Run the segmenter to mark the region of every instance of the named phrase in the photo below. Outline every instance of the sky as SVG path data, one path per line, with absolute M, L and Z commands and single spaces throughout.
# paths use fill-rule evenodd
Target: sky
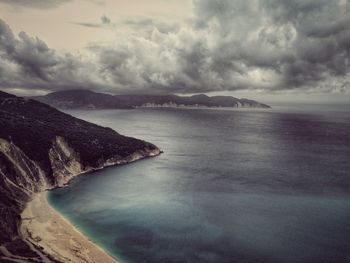
M 228 95 L 268 101 L 287 101 L 337 103 L 350 103 L 350 0 L 146 0 L 0 0 L 0 89 L 17 95 L 38 95 L 60 90 L 77 89 L 88 89 L 107 93 L 190 94 L 205 93 L 209 95 Z

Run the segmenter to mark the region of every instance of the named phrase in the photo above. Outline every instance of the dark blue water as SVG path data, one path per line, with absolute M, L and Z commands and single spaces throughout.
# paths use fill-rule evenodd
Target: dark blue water
M 142 109 L 138 110 L 90 111 L 71 111 L 73 115 L 115 129 L 120 133 L 144 139 L 157 145 L 165 152 L 161 156 L 118 167 L 109 168 L 86 176 L 78 177 L 69 187 L 52 191 L 49 196 L 50 202 L 83 232 L 123 262 L 163 262 L 167 263 L 176 262 L 308 262 L 350 262 L 350 111 L 308 110 L 289 110 L 244 111 L 210 110 Z

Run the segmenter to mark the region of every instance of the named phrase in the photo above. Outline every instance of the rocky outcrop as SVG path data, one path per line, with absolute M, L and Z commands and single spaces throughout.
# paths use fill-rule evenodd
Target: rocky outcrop
M 38 165 L 38 164 L 28 158 L 24 152 L 11 142 L 0 138 L 0 152 L 3 156 L 3 158 L 6 158 L 8 163 L 13 170 L 13 172 L 9 173 L 4 179 L 7 183 L 17 188 L 23 189 L 21 190 L 28 194 L 32 192 L 36 192 L 45 189 L 47 182 L 46 177 L 42 169 Z M 2 170 L 0 166 L 0 171 Z
M 143 158 L 160 154 L 160 150 L 151 143 L 123 136 L 108 128 L 104 128 L 78 119 L 63 113 L 44 104 L 30 100 L 26 100 L 0 91 L 0 143 L 0 262 L 22 262 L 23 258 L 28 262 L 57 262 L 48 255 L 43 256 L 43 252 L 34 243 L 22 238 L 20 231 L 21 212 L 34 193 L 57 187 L 65 186 L 72 178 L 83 173 L 102 168 L 106 166 L 123 164 L 135 161 Z
M 53 173 L 55 180 L 54 182 L 55 186 L 61 187 L 68 183 L 73 177 L 84 172 L 84 169 L 80 161 L 79 154 L 73 149 L 69 146 L 63 137 L 57 136 L 53 142 L 52 147 L 49 151 L 49 157 Z

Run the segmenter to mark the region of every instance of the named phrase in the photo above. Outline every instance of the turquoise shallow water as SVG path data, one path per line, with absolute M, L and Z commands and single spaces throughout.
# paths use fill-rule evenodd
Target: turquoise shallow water
M 69 187 L 55 190 L 49 193 L 49 202 L 88 236 L 123 262 L 302 262 L 350 262 L 350 164 L 348 160 L 350 155 L 350 111 L 309 110 L 235 111 L 212 110 L 140 109 L 136 110 L 92 111 L 69 111 L 73 115 L 115 129 L 119 132 L 155 143 L 165 152 L 161 156 L 140 161 L 129 165 L 108 168 L 88 175 L 76 178 Z

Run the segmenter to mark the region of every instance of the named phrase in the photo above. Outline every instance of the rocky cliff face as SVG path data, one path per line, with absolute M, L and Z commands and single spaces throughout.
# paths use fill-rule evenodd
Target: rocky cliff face
M 0 216 L 0 262 L 6 262 L 11 259 L 19 263 L 22 256 L 33 262 L 41 262 L 41 258 L 31 244 L 21 238 L 19 231 L 21 212 L 34 193 L 65 185 L 76 175 L 107 166 L 126 163 L 150 156 L 158 155 L 161 151 L 153 144 L 132 138 L 123 136 L 108 128 L 104 128 L 78 119 L 38 102 L 17 97 L 0 91 Z
M 84 168 L 81 163 L 78 152 L 77 154 L 74 149 L 69 146 L 63 137 L 57 137 L 53 141 L 52 147 L 49 151 L 49 157 L 52 169 L 53 175 L 55 179 L 54 185 L 61 187 L 63 186 L 70 180 L 75 176 L 84 172 Z

